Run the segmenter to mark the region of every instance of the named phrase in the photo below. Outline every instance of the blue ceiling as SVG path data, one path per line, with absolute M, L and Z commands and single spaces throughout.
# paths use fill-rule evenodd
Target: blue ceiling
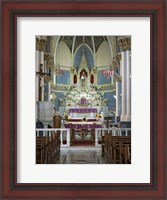
M 82 45 L 77 51 L 76 56 L 75 54 L 74 65 L 78 71 L 78 69 L 79 69 L 83 53 L 84 51 L 85 55 L 85 56 L 89 70 L 93 68 L 94 64 L 92 52 L 90 50 L 86 45 Z

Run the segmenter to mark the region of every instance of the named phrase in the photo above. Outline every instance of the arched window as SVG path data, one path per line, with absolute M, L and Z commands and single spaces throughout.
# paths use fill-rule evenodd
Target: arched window
M 94 76 L 95 75 L 91 74 L 90 79 L 90 83 L 93 84 L 94 82 Z
M 74 84 L 77 84 L 77 76 L 78 75 L 74 74 L 73 81 Z

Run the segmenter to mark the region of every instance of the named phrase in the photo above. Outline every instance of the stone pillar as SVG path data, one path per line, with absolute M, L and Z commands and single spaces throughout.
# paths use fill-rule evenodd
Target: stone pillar
M 48 101 L 50 101 L 51 89 L 51 82 L 49 80 L 48 85 Z
M 51 83 L 52 79 L 51 75 L 52 77 L 51 73 L 49 73 L 51 69 L 53 69 L 54 64 L 53 57 L 50 53 L 46 52 L 45 52 L 44 56 L 45 62 L 45 73 L 48 73 L 47 79 L 46 80 L 48 85 L 47 100 L 50 101 L 51 89 Z
M 39 83 L 40 79 L 38 75 L 36 75 L 36 92 L 35 90 L 36 97 L 36 101 L 39 101 Z M 36 61 L 35 59 L 36 65 L 36 72 L 40 71 L 39 70 L 40 60 L 40 54 L 39 50 L 36 50 Z
M 46 64 L 47 66 L 47 61 L 45 59 L 44 61 L 44 73 L 47 73 L 47 67 Z
M 70 146 L 70 131 L 71 130 L 67 129 L 67 146 Z
M 126 56 L 125 52 L 121 52 L 121 59 L 122 57 L 121 61 L 122 75 L 122 108 L 121 121 L 126 121 L 126 117 L 127 105 L 126 107 L 127 103 L 126 88 L 126 83 L 127 85 L 126 78 L 127 78 L 126 73 Z
M 41 101 L 44 101 L 44 83 L 45 85 L 44 77 L 41 77 Z M 42 51 L 41 54 L 40 64 L 42 64 L 42 71 L 44 74 L 44 51 Z
M 41 55 L 40 64 L 42 64 L 42 72 L 44 73 L 45 72 L 44 67 L 45 67 L 44 64 L 44 51 L 41 51 Z
M 117 124 L 117 118 L 119 115 L 118 108 L 119 110 L 118 96 L 119 98 L 118 87 L 118 82 L 116 82 L 116 110 L 115 121 Z
M 43 122 L 44 128 L 45 129 L 49 128 L 48 127 L 48 123 Z M 48 134 L 48 132 L 47 131 L 43 131 L 43 136 L 47 136 Z M 50 136 L 50 135 L 49 134 L 49 136 Z
M 44 77 L 41 77 L 41 81 L 40 85 L 41 89 L 41 101 L 44 101 Z
M 121 90 L 121 82 L 120 81 L 116 81 L 116 117 L 119 117 L 121 114 L 121 104 L 120 106 L 121 102 L 121 96 L 120 98 Z
M 131 77 L 130 79 L 131 73 L 131 65 L 130 52 L 128 49 L 126 52 L 126 63 L 127 79 L 126 77 L 127 81 L 127 114 L 126 112 L 127 116 L 125 117 L 127 117 L 127 121 L 131 121 Z
M 122 111 L 121 109 L 122 105 L 121 105 L 122 103 L 121 98 L 120 94 L 121 96 L 121 74 L 122 76 L 121 68 L 122 70 L 121 64 L 122 66 L 121 59 L 121 54 L 119 53 L 115 55 L 113 61 L 113 66 L 115 70 L 115 74 L 116 88 L 116 112 L 115 121 L 118 122 L 118 117 L 120 117 Z
M 56 74 L 54 74 L 53 77 L 53 84 L 56 85 Z
M 95 129 L 95 147 L 98 147 L 99 146 L 98 141 L 98 131 L 99 130 Z
M 44 53 L 47 42 L 47 37 L 45 36 L 38 36 L 40 37 L 36 37 L 36 52 L 38 53 L 38 57 L 36 54 L 36 70 L 40 71 L 40 64 L 42 64 L 43 65 L 42 72 L 44 72 Z M 44 78 L 41 78 L 40 83 L 39 85 L 39 78 L 40 77 L 36 78 L 36 100 L 38 100 L 39 101 L 39 87 L 41 87 L 41 98 L 40 100 L 43 101 L 44 101 Z M 38 76 L 37 74 L 36 76 Z
M 124 122 L 130 122 L 131 120 L 131 80 L 130 76 L 131 72 L 131 60 L 130 56 L 131 42 L 131 38 L 129 37 L 119 37 L 118 40 L 120 48 L 121 54 L 121 68 L 122 86 L 122 110 L 121 121 Z

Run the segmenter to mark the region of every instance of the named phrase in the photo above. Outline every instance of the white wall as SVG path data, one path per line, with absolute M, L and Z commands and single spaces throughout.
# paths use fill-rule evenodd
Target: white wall
M 109 45 L 107 41 L 104 41 L 99 47 L 96 54 L 96 60 L 97 66 L 105 66 L 109 64 L 111 64 L 111 58 Z
M 65 42 L 61 41 L 58 46 L 57 49 L 58 47 L 57 56 L 58 60 L 57 60 L 56 64 L 60 64 L 62 66 L 66 66 L 70 67 L 72 62 L 72 56 L 70 50 L 66 44 Z

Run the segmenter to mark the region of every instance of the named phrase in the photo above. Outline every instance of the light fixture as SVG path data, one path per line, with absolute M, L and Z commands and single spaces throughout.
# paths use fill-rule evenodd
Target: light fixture
M 53 72 L 58 76 L 62 76 L 64 74 L 64 70 L 62 69 L 61 68 L 59 64 L 58 67 L 57 65 Z
M 112 70 L 111 67 L 112 66 L 108 65 L 108 68 L 103 70 L 102 72 L 104 77 L 106 77 L 108 79 L 113 76 L 114 72 L 113 68 Z

